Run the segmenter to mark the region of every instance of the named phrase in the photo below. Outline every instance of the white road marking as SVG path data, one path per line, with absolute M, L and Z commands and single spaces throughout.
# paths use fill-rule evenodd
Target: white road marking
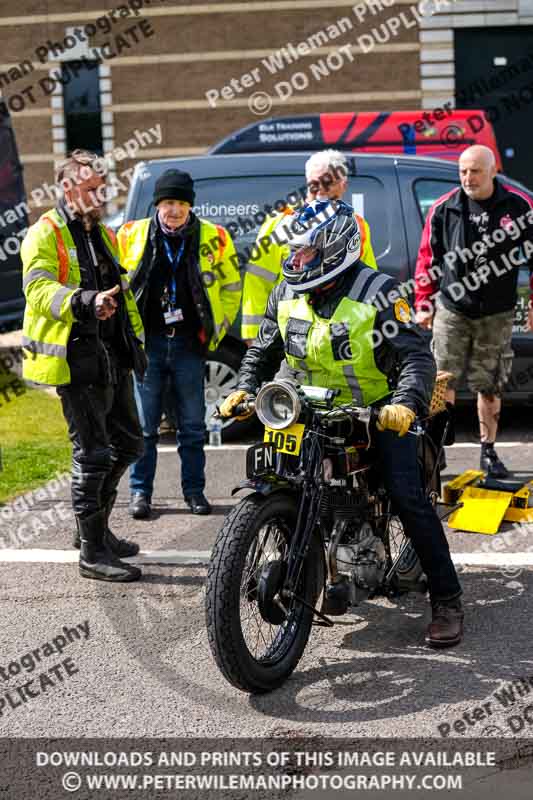
M 0 563 L 77 563 L 79 558 L 79 550 L 33 549 L 2 549 L 0 553 Z M 211 551 L 199 551 L 157 550 L 155 551 L 142 551 L 134 559 L 128 559 L 126 563 L 148 564 L 153 563 L 164 563 L 182 565 L 208 563 Z
M 246 450 L 253 444 L 260 442 L 259 437 L 256 441 L 245 444 L 225 444 L 218 446 L 205 445 L 205 451 L 232 452 Z M 522 447 L 530 445 L 533 446 L 533 442 L 502 442 L 496 441 L 496 448 L 511 448 Z M 475 443 L 461 442 L 445 448 L 446 450 L 461 449 L 480 449 L 480 442 Z M 157 449 L 159 453 L 176 453 L 176 445 L 158 445 Z
M 236 444 L 234 445 L 221 445 L 219 446 L 205 445 L 205 451 L 232 452 L 240 450 L 247 450 L 252 444 Z M 177 451 L 176 445 L 159 445 L 157 448 L 158 453 L 176 453 Z
M 533 552 L 494 552 L 452 553 L 454 563 L 465 566 L 492 566 L 496 567 L 509 566 L 533 566 Z M 74 550 L 35 549 L 0 549 L 0 563 L 77 563 L 80 551 Z M 156 550 L 154 551 L 141 551 L 139 555 L 132 559 L 128 559 L 128 563 L 181 565 L 204 564 L 208 563 L 210 556 L 210 550 Z
M 533 445 L 533 442 L 504 442 L 496 441 L 495 445 L 496 449 L 505 448 L 523 447 L 529 445 Z M 466 448 L 480 448 L 480 443 L 468 443 L 456 443 L 450 447 L 446 447 L 445 450 L 453 449 Z

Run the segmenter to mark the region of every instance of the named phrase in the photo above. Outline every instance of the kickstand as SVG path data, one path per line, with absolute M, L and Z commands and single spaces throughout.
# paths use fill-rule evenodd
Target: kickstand
M 329 627 L 333 627 L 334 623 L 333 621 L 323 614 L 302 598 L 298 596 L 292 592 L 290 592 L 291 597 L 295 600 L 301 603 L 307 608 L 311 610 L 315 616 L 319 618 L 320 621 L 316 622 L 315 620 L 315 624 L 319 626 Z
M 443 521 L 455 511 L 458 509 L 463 507 L 464 503 L 460 502 L 453 504 L 446 503 L 442 502 L 438 502 L 437 505 L 446 507 L 449 509 L 441 516 L 439 516 L 440 521 Z

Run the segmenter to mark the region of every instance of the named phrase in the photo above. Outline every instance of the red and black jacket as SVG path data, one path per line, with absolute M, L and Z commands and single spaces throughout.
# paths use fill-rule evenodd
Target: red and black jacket
M 519 189 L 495 179 L 495 192 L 487 235 L 490 243 L 485 255 L 490 271 L 483 281 L 476 281 L 471 275 L 479 268 L 473 245 L 475 234 L 466 231 L 468 198 L 460 186 L 439 198 L 430 209 L 424 227 L 415 272 L 415 306 L 417 310 L 433 310 L 436 293 L 446 308 L 472 318 L 479 318 L 512 310 L 517 303 L 518 261 L 529 266 L 531 286 L 533 259 L 530 255 L 533 250 L 533 199 Z M 459 283 L 466 291 L 456 289 Z M 468 256 L 467 248 L 472 252 L 472 257 Z

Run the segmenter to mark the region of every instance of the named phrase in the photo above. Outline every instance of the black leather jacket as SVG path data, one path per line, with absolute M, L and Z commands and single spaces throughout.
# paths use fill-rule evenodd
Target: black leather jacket
M 387 377 L 392 396 L 387 402 L 405 405 L 421 416 L 426 415 L 434 384 L 436 369 L 427 339 L 412 320 L 403 321 L 395 304 L 400 297 L 397 292 L 388 299 L 388 295 L 398 285 L 393 279 L 360 263 L 339 278 L 332 288 L 311 294 L 314 309 L 323 318 L 330 319 L 340 300 L 350 292 L 357 282 L 358 290 L 356 298 L 359 302 L 373 303 L 378 309 L 375 319 L 374 329 L 376 333 L 374 355 L 376 365 Z M 239 374 L 238 387 L 254 395 L 262 383 L 273 378 L 285 356 L 285 347 L 278 325 L 278 305 L 280 301 L 294 297 L 294 292 L 284 280 L 272 291 L 258 336 L 245 355 Z M 393 335 L 386 335 L 393 330 L 398 332 Z M 400 305 L 405 308 L 405 300 Z
M 510 311 L 515 307 L 517 300 L 518 260 L 529 266 L 530 276 L 533 270 L 533 261 L 524 254 L 524 245 L 526 241 L 533 245 L 533 204 L 528 196 L 509 184 L 504 184 L 501 179 L 497 179 L 489 213 L 488 244 L 484 258 L 492 267 L 486 280 L 473 290 L 465 278 L 478 269 L 478 258 L 468 258 L 468 249 L 473 250 L 474 243 L 479 247 L 481 242 L 473 229 L 468 230 L 467 212 L 468 197 L 460 187 L 438 199 L 429 211 L 424 228 L 416 266 L 416 308 L 424 309 L 426 301 L 440 290 L 440 297 L 445 307 L 452 311 L 475 319 Z M 452 286 L 465 284 L 467 291 L 456 295 Z M 440 269 L 441 278 L 431 277 L 431 268 Z

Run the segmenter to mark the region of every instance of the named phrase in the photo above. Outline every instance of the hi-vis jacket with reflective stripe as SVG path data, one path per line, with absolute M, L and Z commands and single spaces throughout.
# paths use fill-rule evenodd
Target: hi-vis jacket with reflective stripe
M 70 383 L 70 370 L 67 360 L 67 344 L 75 318 L 71 308 L 72 298 L 76 290 L 80 288 L 80 268 L 75 244 L 67 225 L 57 210 L 45 212 L 35 224 L 30 227 L 21 247 L 21 255 L 23 266 L 23 289 L 26 299 L 23 327 L 23 346 L 31 352 L 31 357 L 24 360 L 23 375 L 26 380 L 49 385 L 64 385 Z M 143 325 L 132 293 L 128 287 L 127 282 L 123 282 L 123 292 L 126 309 L 135 335 L 140 339 L 144 339 Z M 115 235 L 103 225 L 99 225 L 103 240 L 112 258 L 116 260 L 118 256 Z
M 236 317 L 240 306 L 242 288 L 238 264 L 238 259 L 232 239 L 226 229 L 203 219 L 198 219 L 199 225 L 198 258 L 198 278 L 191 287 L 194 302 L 203 327 L 204 345 L 213 352 L 220 344 Z M 128 272 L 128 279 L 142 312 L 143 297 L 157 250 L 155 240 L 157 229 L 154 217 L 125 223 L 118 232 L 118 241 L 121 263 Z
M 368 406 L 392 393 L 392 402 L 404 404 L 420 415 L 426 413 L 433 386 L 436 370 L 429 346 L 412 318 L 411 306 L 400 296 L 393 279 L 359 263 L 343 275 L 328 292 L 297 295 L 284 280 L 272 290 L 258 336 L 245 355 L 240 369 L 238 387 L 254 395 L 263 381 L 271 380 L 284 357 L 300 383 L 341 390 L 334 402 Z
M 242 319 L 241 335 L 243 339 L 252 339 L 256 337 L 265 312 L 268 298 L 274 286 L 280 283 L 283 277 L 281 265 L 284 259 L 288 257 L 289 251 L 287 243 L 288 233 L 283 230 L 285 221 L 289 225 L 295 209 L 289 208 L 272 218 L 267 219 L 260 228 L 244 277 Z M 377 269 L 377 263 L 372 249 L 369 225 L 363 217 L 354 213 L 361 232 L 361 261 L 370 267 Z

